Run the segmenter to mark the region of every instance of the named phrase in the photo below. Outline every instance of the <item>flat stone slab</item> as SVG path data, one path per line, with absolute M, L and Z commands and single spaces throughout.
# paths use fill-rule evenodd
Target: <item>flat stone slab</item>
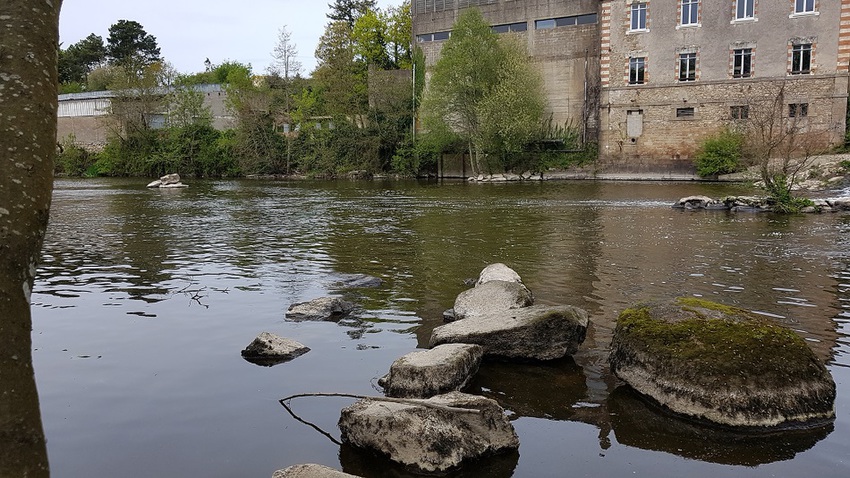
M 574 354 L 585 338 L 589 319 L 586 311 L 572 306 L 548 306 L 542 305 L 522 308 L 461 320 L 435 328 L 431 336 L 429 346 L 434 347 L 443 344 L 454 343 L 477 344 L 484 348 L 485 357 L 512 359 L 551 360 Z
M 404 403 L 391 403 L 372 400 L 362 400 L 342 410 L 339 425 L 343 441 L 357 447 L 373 450 L 388 456 L 391 460 L 409 467 L 418 472 L 433 473 L 445 472 L 460 467 L 464 461 L 506 451 L 515 450 L 519 447 L 519 440 L 503 409 L 494 400 L 458 392 L 452 392 L 421 401 L 436 405 L 480 410 L 479 413 L 449 411 Z
M 530 291 L 520 282 L 492 280 L 460 293 L 457 297 L 454 306 L 455 320 L 460 320 L 482 316 L 496 312 L 526 307 L 532 305 L 534 300 Z
M 623 312 L 618 319 L 608 360 L 614 374 L 640 393 L 672 411 L 699 420 L 719 425 L 769 431 L 778 427 L 806 427 L 819 426 L 834 419 L 835 384 L 828 371 L 801 337 L 792 331 L 747 311 L 695 298 L 680 298 L 674 301 L 640 304 Z
M 278 336 L 268 332 L 263 332 L 240 353 L 246 360 L 259 365 L 270 366 L 289 361 L 310 351 L 310 348 L 296 341 Z
M 355 309 L 355 305 L 342 299 L 335 297 L 324 297 L 305 302 L 292 304 L 289 308 L 286 314 L 286 319 L 292 321 L 338 321 L 348 316 Z
M 431 349 L 413 352 L 398 359 L 391 365 L 389 374 L 378 382 L 384 387 L 387 396 L 405 398 L 427 398 L 440 394 L 461 389 L 477 372 L 484 354 L 484 349 L 478 345 L 460 344 L 444 344 Z
M 359 478 L 357 477 L 322 465 L 314 464 L 301 464 L 288 467 L 288 468 L 273 472 L 272 478 Z

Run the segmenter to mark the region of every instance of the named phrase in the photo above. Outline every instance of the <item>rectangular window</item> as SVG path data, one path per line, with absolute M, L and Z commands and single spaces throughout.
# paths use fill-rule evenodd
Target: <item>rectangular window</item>
M 793 103 L 789 105 L 789 112 L 788 116 L 792 118 L 804 117 L 808 117 L 808 103 Z
M 752 48 L 745 48 L 743 49 L 738 49 L 734 50 L 733 69 L 733 78 L 747 78 L 751 76 L 752 72 Z
M 732 119 L 737 120 L 748 119 L 749 115 L 749 105 L 742 105 L 738 106 L 730 106 L 730 114 Z
M 645 57 L 638 57 L 636 58 L 630 58 L 629 63 L 629 84 L 636 85 L 645 83 Z
M 451 34 L 452 33 L 447 31 L 445 32 L 438 32 L 433 34 L 433 41 L 437 41 L 448 40 Z
M 792 74 L 808 74 L 811 72 L 812 50 L 812 44 L 799 44 L 792 46 L 791 71 Z
M 681 21 L 681 25 L 696 25 L 698 22 L 698 14 L 699 0 L 681 0 L 681 8 L 682 14 Z
M 696 81 L 696 53 L 683 53 L 679 55 L 679 72 L 678 81 Z
M 676 108 L 676 118 L 695 118 L 695 109 L 692 107 L 686 107 L 682 108 Z
M 535 28 L 539 30 L 544 29 L 551 29 L 556 27 L 555 19 L 547 19 L 545 20 L 539 20 L 535 21 Z
M 754 18 L 754 6 L 755 0 L 736 0 L 736 20 L 750 19 Z
M 647 30 L 647 3 L 633 3 L 631 6 L 631 21 L 630 30 Z
M 522 32 L 527 31 L 527 23 L 523 22 L 518 23 L 498 25 L 492 26 L 491 29 L 494 33 Z
M 796 0 L 795 5 L 795 13 L 809 13 L 815 11 L 815 0 Z

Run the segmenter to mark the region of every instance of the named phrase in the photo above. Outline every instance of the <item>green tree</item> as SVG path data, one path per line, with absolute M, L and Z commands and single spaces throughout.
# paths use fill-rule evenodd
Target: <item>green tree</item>
M 106 48 L 104 44 L 103 38 L 92 33 L 84 39 L 70 46 L 64 50 L 60 50 L 58 67 L 60 83 L 66 84 L 72 82 L 85 83 L 87 80 L 87 75 L 95 68 L 103 64 L 106 59 Z
M 125 20 L 120 20 L 109 27 L 109 32 L 107 48 L 107 52 L 110 63 L 130 68 L 136 71 L 140 71 L 145 67 L 160 60 L 160 49 L 154 36 L 146 32 L 141 24 L 135 21 Z
M 386 37 L 387 25 L 384 18 L 374 11 L 368 11 L 359 17 L 355 23 L 351 35 L 351 40 L 354 46 L 354 52 L 358 59 L 381 69 L 390 69 L 398 67 L 392 61 L 388 53 Z
M 412 38 L 412 25 L 411 4 L 410 0 L 405 0 L 399 7 L 389 7 L 385 13 L 383 13 L 384 21 L 387 25 L 385 34 L 388 53 L 393 64 L 402 69 L 409 69 L 412 65 L 411 38 Z
M 320 39 L 316 52 L 316 57 L 319 63 L 312 75 L 323 96 L 327 114 L 343 116 L 360 119 L 368 107 L 367 77 L 367 68 L 365 62 L 357 60 L 351 38 L 351 31 L 345 23 L 340 21 L 336 21 L 327 25 L 324 33 Z
M 0 48 L 3 52 L 0 68 L 0 142 L 3 146 L 0 156 L 0 477 L 49 477 L 46 445 L 39 408 L 39 400 L 33 370 L 31 296 L 40 253 L 48 223 L 56 145 L 56 105 L 59 13 L 62 1 L 34 2 L 27 0 L 3 0 L 0 4 L 0 17 L 5 20 L 0 32 Z
M 326 15 L 329 19 L 335 22 L 344 22 L 349 30 L 352 30 L 358 18 L 369 11 L 373 11 L 376 7 L 376 0 L 333 0 L 335 1 L 327 6 L 332 10 Z
M 493 153 L 503 160 L 522 149 L 522 145 L 533 139 L 530 133 L 540 126 L 543 106 L 542 83 L 530 66 L 524 49 L 517 41 L 500 41 L 477 9 L 469 9 L 460 16 L 454 27 L 452 36 L 445 44 L 435 66 L 423 100 L 422 111 L 425 128 L 450 143 L 455 135 L 462 139 L 470 155 L 474 174 L 481 172 L 486 153 Z M 502 162 L 501 167 L 509 168 L 511 164 Z M 508 108 L 519 108 L 515 112 Z

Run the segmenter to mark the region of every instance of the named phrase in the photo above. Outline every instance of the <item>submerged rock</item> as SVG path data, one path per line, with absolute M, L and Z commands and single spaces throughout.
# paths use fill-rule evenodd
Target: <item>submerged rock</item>
M 484 349 L 485 356 L 506 359 L 518 359 L 551 360 L 574 354 L 585 338 L 588 324 L 588 316 L 586 311 L 572 306 L 545 306 L 541 305 L 494 313 L 461 320 L 435 328 L 430 339 L 430 347 L 451 343 L 480 344 Z
M 380 287 L 383 283 L 382 279 L 364 274 L 342 274 L 333 282 L 333 286 L 339 288 L 375 288 Z
M 310 351 L 310 349 L 302 344 L 296 341 L 278 336 L 268 332 L 263 332 L 242 351 L 241 355 L 247 360 L 258 365 L 271 366 L 291 360 Z
M 427 350 L 413 352 L 398 359 L 391 365 L 389 374 L 380 380 L 379 384 L 385 388 L 385 394 L 391 397 L 412 398 L 425 398 L 444 393 L 461 389 L 478 370 L 483 354 L 483 348 L 477 345 L 459 344 L 446 344 Z
M 451 411 L 404 403 L 391 403 L 372 400 L 362 400 L 342 410 L 339 426 L 343 440 L 357 447 L 369 449 L 385 454 L 393 461 L 426 473 L 445 472 L 458 467 L 465 461 L 496 453 L 517 450 L 520 441 L 502 409 L 495 400 L 456 392 L 421 401 L 432 404 L 458 408 L 477 409 L 480 413 Z
M 682 198 L 673 205 L 674 208 L 685 209 L 700 209 L 719 208 L 717 207 L 725 208 L 725 205 L 721 202 L 706 196 L 690 196 Z
M 801 337 L 793 332 L 746 311 L 699 299 L 681 298 L 671 303 L 654 303 L 639 305 L 621 313 L 615 330 L 609 360 L 613 373 L 636 390 L 676 413 L 719 425 L 760 429 L 782 427 L 817 426 L 834 419 L 835 384 L 828 371 Z
M 291 304 L 286 314 L 286 319 L 292 321 L 319 321 L 340 320 L 348 316 L 355 308 L 354 304 L 335 297 L 322 297 L 307 302 Z
M 282 470 L 275 471 L 271 478 L 358 478 L 354 475 L 351 475 L 322 465 L 314 464 L 301 464 L 292 466 Z

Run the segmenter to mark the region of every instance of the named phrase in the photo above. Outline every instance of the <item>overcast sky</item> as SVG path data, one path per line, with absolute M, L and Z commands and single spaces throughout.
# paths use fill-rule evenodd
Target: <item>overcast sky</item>
M 156 37 L 162 56 L 181 73 L 203 72 L 206 57 L 216 65 L 226 59 L 252 64 L 254 73 L 263 73 L 272 60 L 271 53 L 276 42 L 279 28 L 286 25 L 299 52 L 305 76 L 315 68 L 315 48 L 327 22 L 328 0 L 148 0 L 138 1 L 116 0 L 63 0 L 60 20 L 60 40 L 65 48 L 93 33 L 107 41 L 109 26 L 122 19 L 136 21 L 142 25 L 146 32 Z M 400 4 L 402 0 L 377 0 L 381 8 Z

